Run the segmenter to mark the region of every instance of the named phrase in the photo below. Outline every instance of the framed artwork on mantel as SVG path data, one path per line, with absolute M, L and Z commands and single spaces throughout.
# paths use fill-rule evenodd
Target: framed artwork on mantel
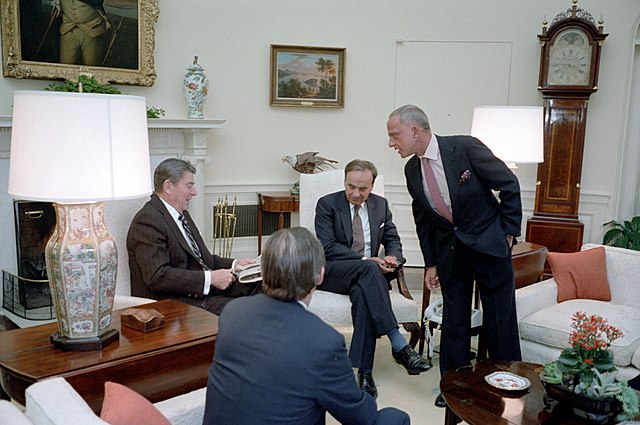
M 303 46 L 271 45 L 270 106 L 286 106 L 326 108 L 344 108 L 344 100 L 345 48 L 315 47 Z
M 102 83 L 108 83 L 152 86 L 156 78 L 154 66 L 155 24 L 159 14 L 158 0 L 96 0 L 92 1 L 62 0 L 58 2 L 37 0 L 0 0 L 2 41 L 3 73 L 5 77 L 53 80 L 76 80 L 81 73 L 90 74 Z M 70 19 L 69 8 L 73 8 L 75 19 Z

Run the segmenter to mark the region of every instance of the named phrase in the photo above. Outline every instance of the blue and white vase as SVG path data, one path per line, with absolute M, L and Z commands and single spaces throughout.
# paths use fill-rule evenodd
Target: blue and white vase
M 188 69 L 184 79 L 183 88 L 184 94 L 187 106 L 187 118 L 192 119 L 203 119 L 203 108 L 208 92 L 208 87 L 209 83 L 202 66 L 197 63 L 199 57 L 195 55 L 193 63 Z

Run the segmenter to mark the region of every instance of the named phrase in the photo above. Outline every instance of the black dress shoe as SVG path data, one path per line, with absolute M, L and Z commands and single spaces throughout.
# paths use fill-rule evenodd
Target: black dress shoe
M 397 353 L 392 351 L 392 355 L 396 362 L 404 367 L 410 375 L 415 375 L 430 370 L 432 366 L 431 362 L 418 354 L 408 345 L 407 345 Z
M 368 393 L 376 400 L 378 394 L 376 386 L 374 380 L 372 376 L 372 372 L 368 371 L 364 371 L 358 370 L 358 382 L 360 389 Z
M 440 392 L 436 398 L 434 403 L 436 407 L 443 408 L 444 408 L 448 405 L 447 404 L 444 398 Z

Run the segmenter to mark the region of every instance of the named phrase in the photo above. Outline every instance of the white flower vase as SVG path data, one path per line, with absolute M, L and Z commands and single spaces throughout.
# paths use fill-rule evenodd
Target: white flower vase
M 209 83 L 202 66 L 197 63 L 199 57 L 195 55 L 193 63 L 187 70 L 188 71 L 185 75 L 183 86 L 184 94 L 187 106 L 187 119 L 203 119 L 203 108 L 208 92 L 208 87 Z

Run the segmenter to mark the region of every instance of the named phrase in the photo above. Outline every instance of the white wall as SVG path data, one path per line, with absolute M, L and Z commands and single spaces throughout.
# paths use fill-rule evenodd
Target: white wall
M 540 48 L 537 37 L 541 30 L 543 19 L 552 20 L 555 15 L 571 6 L 570 0 L 374 0 L 319 0 L 315 1 L 287 0 L 258 1 L 254 0 L 160 0 L 160 16 L 157 24 L 155 61 L 158 78 L 153 88 L 123 86 L 127 93 L 147 96 L 148 104 L 166 109 L 168 117 L 186 117 L 186 109 L 182 98 L 181 81 L 195 54 L 210 80 L 210 96 L 205 106 L 205 117 L 227 119 L 226 126 L 208 139 L 212 160 L 205 165 L 205 183 L 209 192 L 241 190 L 246 192 L 264 187 L 287 187 L 297 179 L 296 173 L 279 159 L 286 154 L 315 150 L 344 164 L 355 157 L 365 157 L 376 163 L 386 177 L 387 190 L 401 206 L 407 202 L 403 173 L 404 161 L 388 148 L 385 125 L 387 116 L 398 104 L 396 86 L 410 86 L 411 81 L 397 81 L 398 39 L 413 41 L 507 43 L 511 53 L 506 99 L 511 105 L 542 105 L 542 98 L 537 89 Z M 598 19 L 603 15 L 605 32 L 610 34 L 604 44 L 600 69 L 599 91 L 592 95 L 589 107 L 583 171 L 581 212 L 590 227 L 584 241 L 598 242 L 601 223 L 614 216 L 627 98 L 634 38 L 640 14 L 640 3 L 636 0 L 580 0 L 579 5 Z M 269 106 L 269 44 L 346 47 L 345 108 L 341 109 L 274 108 Z M 468 133 L 471 115 L 465 104 L 466 94 L 456 90 L 463 78 L 474 81 L 480 68 L 470 65 L 461 76 L 442 76 L 450 94 L 445 112 L 459 115 L 458 128 L 431 119 L 435 133 L 446 127 L 448 132 Z M 2 78 L 0 82 L 0 114 L 11 114 L 11 94 L 14 89 L 43 88 L 49 83 L 44 81 Z M 537 167 L 523 164 L 518 171 L 524 193 L 526 209 L 532 206 Z M 415 100 L 433 117 L 442 116 L 441 99 L 427 97 Z M 432 74 L 442 63 L 442 58 L 432 57 L 425 62 Z M 416 85 L 430 83 L 416 80 Z

